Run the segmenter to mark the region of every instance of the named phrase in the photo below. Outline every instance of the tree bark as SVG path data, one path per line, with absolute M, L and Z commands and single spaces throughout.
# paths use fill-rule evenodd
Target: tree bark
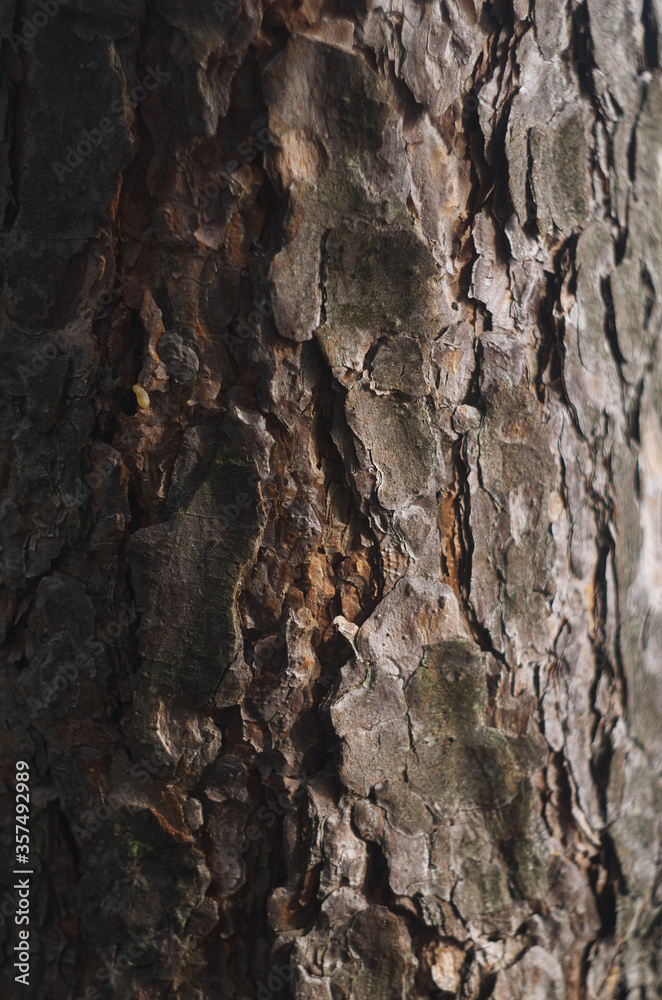
M 2 266 L 0 527 L 3 753 L 3 997 L 221 1000 L 651 1000 L 662 995 L 661 801 L 662 725 L 662 442 L 659 349 L 662 277 L 662 89 L 657 59 L 662 0 L 440 0 L 264 0 L 5 0 L 0 95 Z M 30 989 L 15 980 L 15 762 L 26 762 L 30 777 Z

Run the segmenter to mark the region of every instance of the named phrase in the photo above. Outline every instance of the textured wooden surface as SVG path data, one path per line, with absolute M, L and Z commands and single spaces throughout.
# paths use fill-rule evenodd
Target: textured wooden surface
M 657 63 L 661 0 L 502 0 L 263 2 L 256 0 L 52 0 L 45 23 L 37 4 L 4 0 L 0 97 L 1 328 L 0 343 L 0 633 L 3 767 L 2 870 L 13 866 L 12 775 L 17 758 L 31 761 L 33 784 L 32 998 L 167 1000 L 650 1000 L 661 996 L 662 442 L 659 348 L 662 280 L 662 85 Z M 0 974 L 3 997 L 23 996 L 8 956 Z M 0 927 L 9 957 L 14 926 Z

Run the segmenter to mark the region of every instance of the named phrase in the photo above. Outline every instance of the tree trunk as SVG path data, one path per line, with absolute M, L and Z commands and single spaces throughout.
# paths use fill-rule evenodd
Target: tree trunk
M 662 277 L 662 91 L 657 59 L 662 0 L 388 0 L 42 0 L 4 0 L 0 154 L 3 292 L 0 349 L 3 783 L 3 997 L 244 1000 L 651 1000 L 662 995 L 661 805 L 662 731 L 662 379 L 658 355 Z M 16 761 L 30 775 L 29 990 L 14 965 L 18 820 L 14 803 Z

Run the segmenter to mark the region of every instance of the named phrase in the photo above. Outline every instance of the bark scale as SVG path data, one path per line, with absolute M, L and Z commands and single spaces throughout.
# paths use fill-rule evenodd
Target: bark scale
M 292 998 L 299 1000 L 646 1000 L 661 996 L 660 773 L 662 766 L 662 439 L 658 353 L 662 275 L 662 91 L 657 63 L 661 0 L 356 2 L 224 0 L 53 0 L 45 5 L 10 1 L 2 16 L 2 276 L 0 528 L 4 787 L 2 870 L 14 867 L 12 779 L 16 759 L 29 760 L 33 787 L 32 995 L 37 997 Z M 9 956 L 0 974 L 4 996 L 22 995 Z M 12 954 L 14 925 L 3 922 L 5 956 Z

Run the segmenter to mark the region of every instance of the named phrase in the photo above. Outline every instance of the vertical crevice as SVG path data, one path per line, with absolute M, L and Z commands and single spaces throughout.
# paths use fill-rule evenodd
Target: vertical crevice
M 644 33 L 644 42 L 643 42 L 645 66 L 648 71 L 654 71 L 659 69 L 659 28 L 653 3 L 653 0 L 643 0 L 642 13 L 642 22 Z

